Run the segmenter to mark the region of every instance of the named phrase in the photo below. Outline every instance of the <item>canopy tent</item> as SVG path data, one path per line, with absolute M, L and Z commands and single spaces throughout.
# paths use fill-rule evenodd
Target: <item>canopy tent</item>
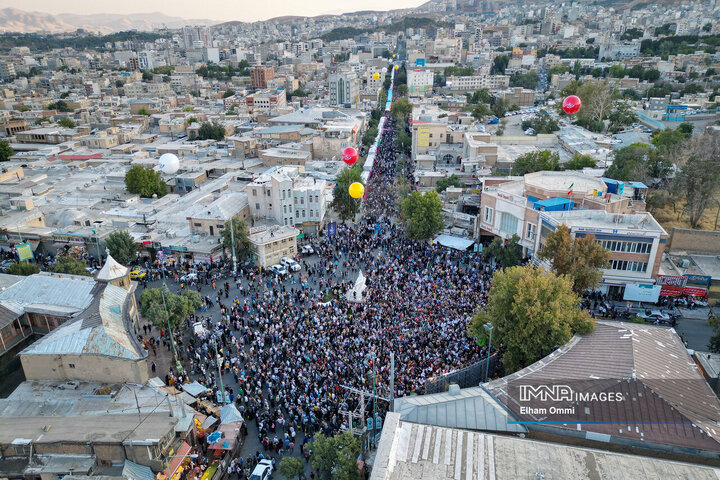
M 366 288 L 366 278 L 361 270 L 359 273 L 353 288 L 347 291 L 346 296 L 347 301 L 359 303 L 364 301 L 364 292 Z
M 193 383 L 187 384 L 182 385 L 183 390 L 194 397 L 201 395 L 209 390 L 205 386 L 201 385 L 198 381 L 194 381 Z
M 235 448 L 242 424 L 242 421 L 234 421 L 236 422 L 222 423 L 215 432 L 208 437 L 208 448 L 214 450 L 228 450 L 232 451 Z
M 243 422 L 244 420 L 241 414 L 233 404 L 225 404 L 220 410 L 220 416 L 221 424 L 224 424 L 236 422 Z
M 456 236 L 443 234 L 438 236 L 433 240 L 443 246 L 457 250 L 464 251 L 474 244 L 475 241 Z

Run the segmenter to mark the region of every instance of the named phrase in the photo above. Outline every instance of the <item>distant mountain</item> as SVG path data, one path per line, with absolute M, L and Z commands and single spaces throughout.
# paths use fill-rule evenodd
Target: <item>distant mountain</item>
M 86 15 L 72 14 L 61 14 L 55 15 L 39 12 L 27 12 L 13 8 L 0 9 L 0 32 L 37 33 L 54 33 L 73 32 L 78 29 L 105 34 L 134 29 L 140 31 L 149 31 L 161 27 L 177 28 L 187 25 L 211 25 L 218 22 L 205 19 L 186 19 L 166 15 L 158 12 L 121 15 L 122 14 L 90 14 Z

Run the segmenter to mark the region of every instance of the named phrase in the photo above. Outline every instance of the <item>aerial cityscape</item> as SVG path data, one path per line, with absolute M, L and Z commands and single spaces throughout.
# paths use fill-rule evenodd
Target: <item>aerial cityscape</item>
M 156 4 L 32 0 L 22 3 L 0 2 L 0 480 L 490 480 L 719 479 L 720 468 L 720 2 L 448 0 L 338 3 L 327 0 Z

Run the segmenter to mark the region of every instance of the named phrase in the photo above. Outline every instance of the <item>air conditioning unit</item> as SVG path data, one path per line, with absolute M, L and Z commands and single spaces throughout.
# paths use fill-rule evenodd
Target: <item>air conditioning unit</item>
M 690 260 L 688 259 L 682 259 L 680 263 L 680 266 L 683 268 L 689 268 L 690 264 Z

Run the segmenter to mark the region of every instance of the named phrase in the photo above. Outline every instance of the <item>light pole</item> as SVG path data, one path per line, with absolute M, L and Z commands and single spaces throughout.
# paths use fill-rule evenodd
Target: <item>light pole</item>
M 488 380 L 489 370 L 489 363 L 490 359 L 491 347 L 492 336 L 493 326 L 492 324 L 488 322 L 483 325 L 484 327 L 489 333 L 488 351 L 486 363 L 485 382 L 486 384 Z
M 376 430 L 377 426 L 376 403 L 377 396 L 376 395 L 376 362 L 377 356 L 373 353 L 366 354 L 366 358 L 370 358 L 372 363 L 373 371 L 372 375 L 373 379 L 373 401 L 372 430 L 371 445 L 375 446 Z
M 224 405 L 225 403 L 225 398 L 226 394 L 224 390 L 224 386 L 223 383 L 219 357 L 220 357 L 218 352 L 215 335 L 214 331 L 210 333 L 215 351 L 216 355 L 216 363 L 218 371 L 218 376 L 221 394 L 221 404 Z
M 237 273 L 237 268 L 236 255 L 234 239 L 234 218 L 231 218 L 230 221 L 231 242 L 232 246 L 232 253 L 233 271 L 233 275 L 234 277 Z
M 172 346 L 175 363 L 177 369 L 181 370 L 179 362 L 178 363 L 177 353 L 174 340 L 172 325 L 170 321 L 170 317 L 169 313 L 167 309 L 165 298 L 165 293 L 169 293 L 169 290 L 164 283 L 161 292 L 163 303 L 164 309 L 167 316 L 167 320 L 170 337 L 170 342 Z

